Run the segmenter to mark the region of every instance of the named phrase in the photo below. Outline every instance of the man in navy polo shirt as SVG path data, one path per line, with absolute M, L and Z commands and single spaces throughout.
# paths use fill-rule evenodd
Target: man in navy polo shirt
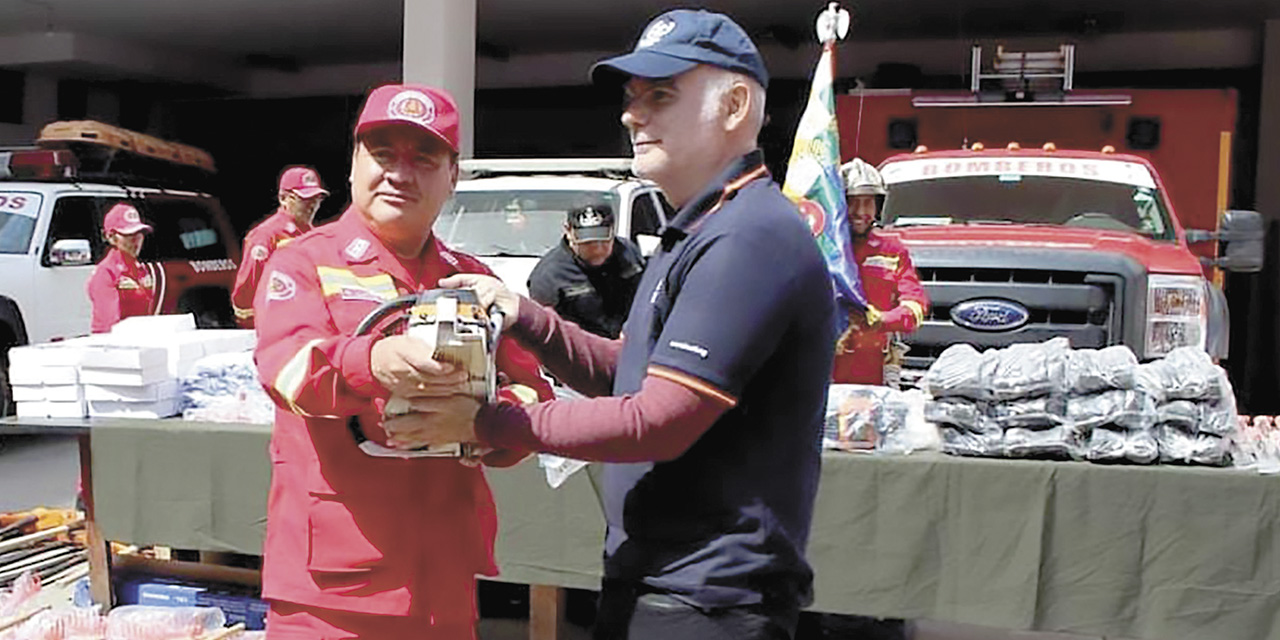
M 484 302 L 496 301 L 512 321 L 510 334 L 537 354 L 549 370 L 590 399 L 552 401 L 528 406 L 441 404 L 387 423 L 387 429 L 425 442 L 474 441 L 493 447 L 542 451 L 606 462 L 602 495 L 608 524 L 603 587 L 595 637 L 602 640 L 655 638 L 709 640 L 793 637 L 799 609 L 811 601 L 812 571 L 804 557 L 819 474 L 821 425 L 835 338 L 834 305 L 827 272 L 809 230 L 766 172 L 756 140 L 764 119 L 766 67 L 748 35 L 727 16 L 702 11 L 678 10 L 662 14 L 647 26 L 633 52 L 595 64 L 592 79 L 624 81 L 627 103 L 621 120 L 632 137 L 635 173 L 655 181 L 679 210 L 648 265 L 619 341 L 593 336 L 489 278 L 461 275 L 442 280 L 441 286 L 477 288 Z

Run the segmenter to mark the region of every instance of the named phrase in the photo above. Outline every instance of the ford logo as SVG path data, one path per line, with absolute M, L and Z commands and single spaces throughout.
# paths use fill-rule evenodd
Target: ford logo
M 1028 322 L 1030 315 L 1026 307 L 1016 302 L 1000 299 L 976 299 L 962 302 L 951 308 L 950 317 L 956 324 L 972 330 L 993 332 L 998 331 L 1010 331 L 1021 327 Z

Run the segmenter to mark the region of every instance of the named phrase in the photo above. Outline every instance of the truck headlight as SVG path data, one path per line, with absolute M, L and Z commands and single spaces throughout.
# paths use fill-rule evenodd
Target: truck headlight
M 1207 330 L 1208 304 L 1203 280 L 1196 276 L 1151 275 L 1148 282 L 1145 358 L 1156 358 L 1164 355 L 1175 348 L 1183 346 L 1197 346 L 1204 349 Z

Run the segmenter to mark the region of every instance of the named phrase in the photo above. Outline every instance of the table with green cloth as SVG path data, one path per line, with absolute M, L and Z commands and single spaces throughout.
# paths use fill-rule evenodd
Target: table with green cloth
M 808 557 L 816 570 L 816 610 L 890 617 L 925 618 L 1007 628 L 1160 639 L 1280 639 L 1280 478 L 1227 469 L 1113 466 L 1071 462 L 970 459 L 931 454 L 891 457 L 828 452 L 825 456 Z M 146 420 L 99 421 L 90 429 L 97 519 L 108 540 L 260 554 L 270 469 L 267 454 L 269 426 Z M 551 490 L 535 460 L 511 468 L 487 471 L 501 517 L 497 550 L 502 581 L 594 589 L 599 583 L 603 520 L 595 468 L 578 472 L 558 489 Z

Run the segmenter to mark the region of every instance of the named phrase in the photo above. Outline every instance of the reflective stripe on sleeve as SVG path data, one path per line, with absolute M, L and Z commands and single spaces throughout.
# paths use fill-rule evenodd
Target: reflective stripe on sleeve
M 310 362 L 316 346 L 320 344 L 323 340 L 315 339 L 303 346 L 282 368 L 276 377 L 273 386 L 280 396 L 289 406 L 290 411 L 296 414 L 309 417 L 337 417 L 335 416 L 314 416 L 302 410 L 296 403 L 299 395 L 310 373 Z
M 674 382 L 699 394 L 717 401 L 730 408 L 737 404 L 736 398 L 698 378 L 669 368 L 653 365 L 646 370 L 648 374 Z
M 915 318 L 917 327 L 922 325 L 924 317 L 924 308 L 919 302 L 912 300 L 902 301 L 902 306 L 907 307 Z
M 397 297 L 399 293 L 390 275 L 380 274 L 364 277 L 357 276 L 349 270 L 323 266 L 317 266 L 316 270 L 322 289 L 322 295 L 327 297 L 341 294 L 345 290 L 349 291 L 353 290 L 366 292 L 384 300 L 391 300 Z

